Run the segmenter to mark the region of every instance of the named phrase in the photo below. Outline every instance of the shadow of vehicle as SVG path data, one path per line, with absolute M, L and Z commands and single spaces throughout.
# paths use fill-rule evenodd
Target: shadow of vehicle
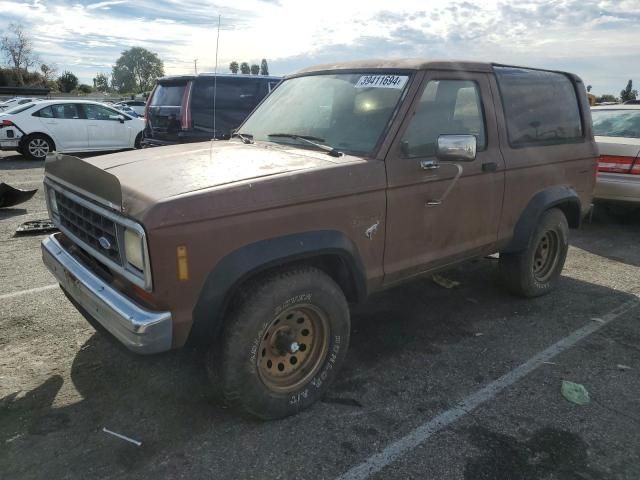
M 626 216 L 611 215 L 609 211 L 601 206 L 597 205 L 591 222 L 585 221 L 581 229 L 571 233 L 571 244 L 589 252 L 612 260 L 635 266 L 640 266 L 640 211 L 626 211 Z
M 185 350 L 147 357 L 134 355 L 103 334 L 94 334 L 78 349 L 71 366 L 70 378 L 73 385 L 64 385 L 61 375 L 52 375 L 38 387 L 23 395 L 15 392 L 0 400 L 0 443 L 0 469 L 10 478 L 38 476 L 45 470 L 50 478 L 109 478 L 131 475 L 135 478 L 198 477 L 191 469 L 200 463 L 215 467 L 218 478 L 259 476 L 268 477 L 281 461 L 293 465 L 309 464 L 308 453 L 317 450 L 319 438 L 341 446 L 345 419 L 336 415 L 336 409 L 356 409 L 373 414 L 359 416 L 353 435 L 368 435 L 380 420 L 397 426 L 397 413 L 381 413 L 402 389 L 409 388 L 421 393 L 407 396 L 404 414 L 431 415 L 449 407 L 477 383 L 505 372 L 485 370 L 480 357 L 463 358 L 450 355 L 450 350 L 466 340 L 470 350 L 477 332 L 474 322 L 481 320 L 501 330 L 494 341 L 505 346 L 501 354 L 512 362 L 521 362 L 511 336 L 521 336 L 528 348 L 537 348 L 534 336 L 546 347 L 595 315 L 632 298 L 628 294 L 563 276 L 558 292 L 532 301 L 511 296 L 495 286 L 495 262 L 481 259 L 446 274 L 462 283 L 457 289 L 445 289 L 424 278 L 374 296 L 367 304 L 353 311 L 351 347 L 345 369 L 324 404 L 298 416 L 278 422 L 260 422 L 224 408 L 211 395 L 199 351 Z M 101 432 L 102 426 L 143 442 L 141 448 Z M 352 449 L 338 452 L 342 459 L 338 469 L 355 461 L 361 453 Z M 484 377 L 465 384 L 454 379 L 476 376 L 472 368 L 481 369 Z M 575 324 L 564 324 L 567 310 L 572 312 Z M 542 327 L 544 323 L 555 326 L 555 334 Z M 344 445 L 357 443 L 346 436 Z M 595 305 L 584 300 L 601 299 Z M 513 318 L 515 310 L 525 318 Z M 282 446 L 295 442 L 292 448 Z

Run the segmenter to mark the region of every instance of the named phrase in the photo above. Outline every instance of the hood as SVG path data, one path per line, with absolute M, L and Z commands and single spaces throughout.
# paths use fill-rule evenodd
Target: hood
M 87 192 L 97 194 L 114 207 L 134 215 L 157 203 L 170 198 L 265 177 L 324 167 L 334 164 L 348 162 L 349 157 L 333 158 L 325 153 L 279 145 L 263 144 L 247 145 L 234 141 L 183 144 L 150 148 L 95 157 L 82 160 L 64 155 L 48 160 L 45 169 L 48 174 Z

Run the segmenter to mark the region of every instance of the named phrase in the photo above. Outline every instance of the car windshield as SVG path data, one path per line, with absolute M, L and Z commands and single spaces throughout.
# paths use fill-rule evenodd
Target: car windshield
M 634 138 L 640 138 L 640 109 L 636 110 L 609 110 L 592 110 L 592 115 L 594 135 L 599 136 L 621 137 Z
M 302 137 L 324 144 L 342 152 L 368 155 L 373 151 L 391 119 L 408 83 L 409 74 L 344 73 L 340 74 L 310 75 L 286 80 L 269 96 L 245 122 L 238 133 L 256 140 L 299 145 L 306 148 L 313 148 L 309 143 L 303 141 Z

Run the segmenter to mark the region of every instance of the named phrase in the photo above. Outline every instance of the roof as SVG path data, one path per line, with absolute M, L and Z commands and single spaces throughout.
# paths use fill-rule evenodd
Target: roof
M 592 110 L 640 110 L 640 104 L 613 104 L 609 105 L 603 105 L 591 107 Z
M 452 70 L 475 71 L 489 73 L 493 71 L 493 66 L 491 63 L 467 61 L 445 60 L 430 60 L 422 59 L 403 58 L 399 59 L 376 59 L 353 61 L 319 65 L 306 68 L 296 73 L 295 75 L 306 73 L 333 70 L 422 70 L 428 69 L 441 70 Z
M 197 74 L 191 74 L 179 75 L 165 76 L 158 79 L 158 82 L 166 81 L 185 80 L 192 80 L 201 77 L 214 77 L 214 76 L 226 78 L 255 79 L 265 79 L 270 80 L 279 81 L 283 78 L 279 76 L 261 75 L 238 74 L 226 73 L 220 73 L 216 74 L 212 72 L 204 72 Z

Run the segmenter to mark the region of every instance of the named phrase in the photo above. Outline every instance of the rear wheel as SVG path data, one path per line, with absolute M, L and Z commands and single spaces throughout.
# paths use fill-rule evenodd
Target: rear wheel
M 301 267 L 282 271 L 264 278 L 245 290 L 250 292 L 237 303 L 227 322 L 220 352 L 215 345 L 208 357 L 208 368 L 214 382 L 220 382 L 225 403 L 237 406 L 262 419 L 272 419 L 286 417 L 309 407 L 322 396 L 335 377 L 345 357 L 348 348 L 350 324 L 348 305 L 340 288 L 325 272 L 309 267 Z
M 34 134 L 28 136 L 21 147 L 24 156 L 31 160 L 44 160 L 49 153 L 55 151 L 55 145 L 51 139 L 45 135 L 41 134 Z
M 501 253 L 499 261 L 500 274 L 506 287 L 514 293 L 527 297 L 533 297 L 543 295 L 553 290 L 557 283 L 564 265 L 568 249 L 568 225 L 566 217 L 561 210 L 553 208 L 543 214 L 537 227 L 531 236 L 526 250 L 515 253 Z

